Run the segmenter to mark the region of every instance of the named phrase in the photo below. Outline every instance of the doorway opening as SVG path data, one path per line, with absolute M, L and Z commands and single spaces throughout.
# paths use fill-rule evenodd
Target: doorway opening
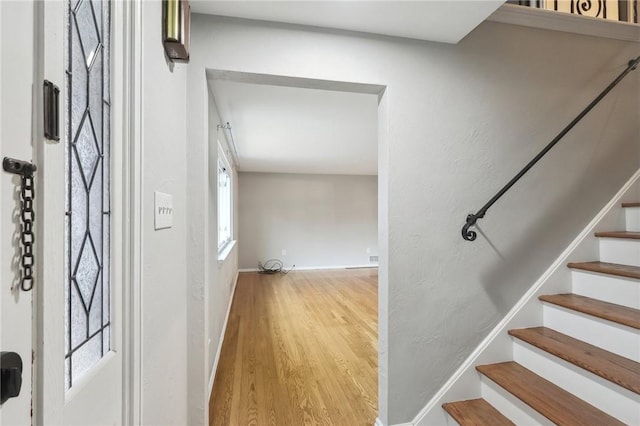
M 223 291 L 232 293 L 233 300 L 211 368 L 209 416 L 211 425 L 238 424 L 252 420 L 290 424 L 327 420 L 334 423 L 373 424 L 378 413 L 379 368 L 385 369 L 379 359 L 378 338 L 385 303 L 378 302 L 386 293 L 386 177 L 386 109 L 385 86 L 226 71 L 208 70 L 209 108 L 209 194 L 220 193 L 220 172 L 230 168 L 231 198 L 230 213 L 210 208 L 209 229 L 230 237 L 229 241 L 209 241 L 210 250 L 217 246 L 222 275 Z M 224 279 L 227 244 L 240 272 L 237 282 Z M 209 291 L 209 307 L 214 305 L 216 289 Z M 210 315 L 209 331 L 216 331 L 215 318 Z

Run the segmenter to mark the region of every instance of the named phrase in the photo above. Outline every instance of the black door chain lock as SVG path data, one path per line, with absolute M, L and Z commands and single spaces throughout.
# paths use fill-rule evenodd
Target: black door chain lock
M 34 264 L 33 245 L 35 241 L 33 230 L 33 224 L 35 217 L 35 213 L 33 207 L 33 201 L 35 197 L 33 174 L 37 169 L 35 165 L 29 162 L 13 159 L 5 156 L 2 163 L 4 171 L 21 176 L 21 220 L 22 224 L 20 241 L 22 246 L 21 255 L 21 270 L 20 288 L 24 291 L 30 291 L 33 287 L 33 270 Z

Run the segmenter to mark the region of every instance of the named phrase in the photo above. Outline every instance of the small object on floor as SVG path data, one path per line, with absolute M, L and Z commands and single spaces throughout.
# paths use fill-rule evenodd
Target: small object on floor
M 284 266 L 282 261 L 278 259 L 269 259 L 263 263 L 259 262 L 258 265 L 259 273 L 264 274 L 274 274 L 279 273 L 286 274 L 295 268 L 295 264 L 288 270 L 284 270 Z

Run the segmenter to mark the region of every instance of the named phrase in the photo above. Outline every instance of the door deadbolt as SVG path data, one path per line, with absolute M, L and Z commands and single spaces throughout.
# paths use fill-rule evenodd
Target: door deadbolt
M 19 396 L 22 383 L 22 375 L 23 365 L 21 357 L 16 352 L 0 352 L 0 404 L 5 403 L 7 399 Z

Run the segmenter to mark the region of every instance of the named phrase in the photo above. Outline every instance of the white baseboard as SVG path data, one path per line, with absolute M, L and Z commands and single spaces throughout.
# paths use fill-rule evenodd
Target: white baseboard
M 322 270 L 339 269 L 350 269 L 373 268 L 378 268 L 378 263 L 369 263 L 371 264 L 352 265 L 330 266 L 305 266 L 301 267 L 295 266 L 292 271 Z M 244 268 L 237 271 L 240 272 L 257 272 L 260 270 L 257 268 Z M 287 271 L 292 267 L 290 266 L 286 266 L 282 268 Z
M 533 285 L 463 363 L 443 386 L 416 416 L 412 422 L 413 425 L 430 424 L 429 418 L 432 410 L 441 410 L 441 405 L 445 396 L 454 386 L 459 379 L 468 371 L 474 368 L 477 360 L 484 351 L 488 349 L 497 337 L 507 332 L 508 326 L 520 311 L 532 300 L 558 268 L 564 265 L 572 252 L 579 246 L 582 241 L 593 233 L 596 226 L 621 200 L 624 195 L 640 177 L 640 169 L 634 174 L 617 193 L 580 233 Z
M 228 305 L 226 314 L 222 329 L 222 332 L 217 349 L 214 361 L 209 382 L 209 390 L 207 402 L 210 400 L 213 388 L 216 373 L 223 343 L 226 332 L 228 320 L 235 293 L 240 271 L 239 270 L 236 274 Z
M 376 418 L 374 425 L 375 426 L 384 426 L 383 422 L 378 418 Z M 411 423 L 405 423 L 401 424 L 397 424 L 391 426 L 415 426 Z

